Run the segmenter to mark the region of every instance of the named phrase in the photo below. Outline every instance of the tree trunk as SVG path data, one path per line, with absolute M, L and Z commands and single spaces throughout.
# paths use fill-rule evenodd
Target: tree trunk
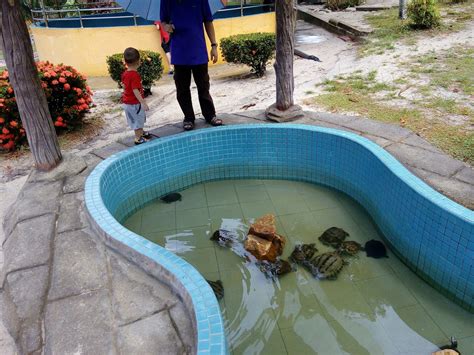
M 293 105 L 294 80 L 293 75 L 294 36 L 296 23 L 296 15 L 293 6 L 293 0 L 276 0 L 276 60 L 274 64 L 276 75 L 276 108 L 281 111 L 285 111 Z
M 276 103 L 267 108 L 265 117 L 269 120 L 279 122 L 287 122 L 296 120 L 303 117 L 304 114 L 300 106 L 294 104 L 293 98 L 294 88 L 293 63 L 294 55 L 294 37 L 296 25 L 296 13 L 293 6 L 293 0 L 276 0 L 276 4 L 275 8 L 276 14 L 276 60 L 274 64 L 276 79 Z
M 14 91 L 22 123 L 25 129 L 29 145 L 32 152 L 37 170 L 49 170 L 57 166 L 62 158 L 56 133 L 52 121 L 48 106 L 47 100 L 40 82 L 34 60 L 32 47 L 27 27 L 22 15 L 19 0 L 1 0 L 1 21 L 0 33 L 3 51 L 9 74 L 9 79 Z
M 405 20 L 407 18 L 406 7 L 406 0 L 399 0 L 399 19 Z

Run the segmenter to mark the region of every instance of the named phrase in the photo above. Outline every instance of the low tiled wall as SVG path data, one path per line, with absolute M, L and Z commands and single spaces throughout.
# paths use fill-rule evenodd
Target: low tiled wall
M 248 178 L 298 180 L 326 185 L 347 193 L 366 208 L 393 249 L 406 264 L 436 288 L 470 311 L 474 311 L 474 213 L 441 195 L 409 172 L 387 152 L 367 139 L 347 132 L 302 125 L 244 125 L 209 129 L 161 139 L 117 154 L 100 164 L 89 177 L 86 186 L 86 205 L 97 224 L 107 235 L 141 253 L 175 275 L 188 292 L 195 310 L 198 335 L 198 352 L 226 352 L 222 321 L 217 302 L 210 288 L 200 274 L 190 265 L 172 253 L 127 230 L 119 222 L 152 200 L 168 192 L 179 190 L 198 183 L 212 180 Z

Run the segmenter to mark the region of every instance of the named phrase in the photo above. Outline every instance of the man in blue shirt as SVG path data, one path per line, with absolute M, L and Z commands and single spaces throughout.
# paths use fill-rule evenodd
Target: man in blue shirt
M 195 116 L 191 98 L 190 86 L 192 73 L 197 87 L 201 110 L 206 122 L 214 126 L 222 125 L 222 120 L 217 118 L 212 98 L 209 92 L 210 87 L 208 71 L 208 63 L 209 59 L 205 41 L 203 25 L 211 43 L 211 60 L 216 64 L 218 57 L 217 46 L 212 15 L 209 5 L 208 0 L 162 0 L 160 9 L 163 28 L 172 35 L 171 48 L 171 56 L 174 67 L 174 77 L 177 93 L 177 99 L 184 115 L 183 129 L 190 130 L 194 128 Z

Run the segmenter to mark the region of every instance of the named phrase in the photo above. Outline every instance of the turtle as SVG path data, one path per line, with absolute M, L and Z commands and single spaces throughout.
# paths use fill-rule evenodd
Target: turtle
M 348 233 L 342 229 L 337 227 L 332 227 L 323 232 L 322 234 L 319 238 L 319 239 L 323 244 L 331 246 L 335 248 L 338 248 L 341 242 L 342 243 L 349 235 L 349 233 Z
M 170 193 L 165 195 L 164 194 L 161 198 L 160 196 L 160 200 L 166 203 L 172 203 L 177 201 L 181 201 L 182 195 L 178 193 Z
M 211 287 L 215 295 L 218 300 L 222 299 L 224 296 L 224 291 L 223 284 L 221 280 L 211 281 L 206 279 L 206 280 Z
M 210 238 L 210 240 L 214 241 L 218 243 L 222 246 L 230 247 L 232 244 L 234 240 L 234 238 L 231 232 L 223 229 L 219 229 L 214 232 Z
M 290 256 L 289 259 L 294 262 L 298 263 L 302 263 L 304 260 L 309 261 L 314 255 L 318 250 L 313 242 L 310 244 L 302 244 L 296 245 L 294 250 Z
M 367 257 L 380 258 L 384 257 L 388 258 L 387 251 L 385 246 L 382 242 L 373 239 L 367 242 L 366 243 L 364 249 L 366 252 Z
M 274 278 L 278 276 L 281 276 L 287 273 L 294 271 L 293 267 L 291 265 L 288 261 L 282 260 L 276 260 L 275 262 L 263 261 L 259 262 L 258 265 L 260 269 L 266 276 L 270 278 Z
M 346 263 L 337 250 L 333 252 L 328 252 L 315 256 L 312 260 L 303 262 L 303 265 L 308 268 L 308 269 L 315 278 L 322 279 L 336 279 L 338 274 Z
M 350 241 L 345 241 L 341 242 L 337 250 L 342 254 L 344 254 L 352 256 L 356 255 L 360 250 L 364 250 L 364 249 L 361 244 L 355 241 L 349 240 Z
M 440 346 L 439 349 L 442 350 L 452 350 L 452 352 L 450 353 L 461 355 L 461 354 L 457 348 L 458 347 L 458 343 L 454 336 L 451 336 L 449 345 Z M 437 354 L 437 352 L 433 353 L 436 354 Z

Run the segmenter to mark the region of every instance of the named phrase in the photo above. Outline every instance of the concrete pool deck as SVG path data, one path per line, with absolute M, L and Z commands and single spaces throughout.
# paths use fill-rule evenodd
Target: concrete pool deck
M 139 267 L 126 259 L 126 251 L 109 249 L 91 228 L 85 216 L 83 191 L 85 179 L 93 168 L 102 160 L 133 145 L 132 139 L 113 143 L 84 156 L 68 156 L 60 167 L 49 173 L 32 172 L 16 201 L 7 214 L 4 225 L 6 238 L 3 244 L 5 260 L 2 276 L 2 305 L 3 321 L 17 343 L 19 353 L 89 353 L 128 353 L 143 352 L 184 353 L 193 351 L 195 335 L 192 326 L 191 315 L 187 313 L 183 303 L 165 284 L 147 274 Z M 310 112 L 306 112 L 306 117 L 295 122 L 350 131 L 370 139 L 387 150 L 416 175 L 440 192 L 471 209 L 474 207 L 474 171 L 468 166 L 447 156 L 412 132 L 403 128 L 356 117 Z M 221 115 L 226 124 L 265 123 L 263 111 L 250 111 L 243 113 Z M 181 122 L 151 130 L 154 135 L 162 137 L 182 133 Z M 201 121 L 197 121 L 197 128 L 209 128 Z

